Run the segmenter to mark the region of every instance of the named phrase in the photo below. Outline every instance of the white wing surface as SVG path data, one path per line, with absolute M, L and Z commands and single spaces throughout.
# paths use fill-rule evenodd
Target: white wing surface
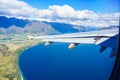
M 115 55 L 116 54 L 117 54 L 116 50 L 117 52 L 118 43 L 118 39 L 119 29 L 117 28 L 113 29 L 108 29 L 96 31 L 83 32 L 75 33 L 65 34 L 57 35 L 41 36 L 32 37 L 34 36 L 28 36 L 31 40 L 34 39 L 40 39 L 44 42 L 46 42 L 45 45 L 49 45 L 50 43 L 57 42 L 63 42 L 70 43 L 69 47 L 67 48 L 72 48 L 78 45 L 79 44 L 92 44 L 101 45 L 101 49 L 100 52 L 103 52 L 108 47 L 112 48 L 112 52 L 113 52 L 111 55 L 111 57 Z

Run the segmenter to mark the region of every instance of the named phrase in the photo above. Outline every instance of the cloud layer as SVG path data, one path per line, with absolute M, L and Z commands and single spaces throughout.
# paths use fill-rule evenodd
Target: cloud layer
M 88 10 L 76 10 L 71 7 L 72 6 L 66 5 L 61 6 L 57 5 L 54 5 L 50 6 L 46 9 L 41 9 L 43 10 L 37 9 L 31 6 L 23 1 L 19 0 L 0 0 L 0 15 L 4 15 L 10 17 L 26 18 L 31 19 L 43 21 L 56 22 L 60 22 L 72 24 L 88 26 L 103 27 L 107 27 L 113 25 L 119 25 L 119 17 L 120 13 L 119 12 L 117 13 L 106 14 L 100 13 L 96 13 L 92 11 Z

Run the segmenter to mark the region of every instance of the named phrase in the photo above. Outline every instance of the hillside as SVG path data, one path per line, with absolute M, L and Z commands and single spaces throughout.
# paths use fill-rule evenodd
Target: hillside
M 0 34 L 15 34 L 13 33 L 18 34 L 22 34 L 27 33 L 34 34 L 32 33 L 45 34 L 53 34 L 64 33 L 68 33 L 81 32 L 93 30 L 99 29 L 98 28 L 90 26 L 89 27 L 87 26 L 88 27 L 82 26 L 74 25 L 62 23 L 52 22 L 34 21 L 36 20 L 19 19 L 17 18 L 12 17 L 14 18 L 9 18 L 2 16 L 0 16 Z

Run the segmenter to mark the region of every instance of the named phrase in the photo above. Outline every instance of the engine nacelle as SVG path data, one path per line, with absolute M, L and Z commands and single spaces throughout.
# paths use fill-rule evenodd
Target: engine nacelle
M 75 43 L 72 43 L 67 47 L 70 49 L 75 47 L 79 44 Z
M 26 36 L 30 39 L 28 40 L 33 40 L 33 36 Z
M 47 41 L 47 43 L 46 41 L 44 45 L 47 46 L 51 44 L 51 42 Z
M 33 40 L 33 38 L 30 38 L 30 40 Z

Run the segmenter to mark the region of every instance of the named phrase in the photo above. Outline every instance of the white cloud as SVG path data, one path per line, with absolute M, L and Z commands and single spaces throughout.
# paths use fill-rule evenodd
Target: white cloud
M 77 19 L 81 20 L 86 19 L 95 19 L 99 17 L 93 12 L 88 10 L 81 10 L 83 11 L 78 10 L 76 11 L 71 7 L 67 5 L 60 6 L 54 5 L 53 6 L 49 6 L 49 8 L 48 9 L 40 10 L 39 9 L 39 13 L 38 13 L 40 18 L 44 18 L 59 19 L 72 19 L 77 20 Z
M 13 16 L 15 17 L 28 18 L 35 15 L 33 14 L 38 11 L 36 10 L 38 9 L 34 8 L 26 3 L 22 1 L 16 0 L 0 0 L 0 15 Z
M 44 9 L 40 10 L 33 7 L 29 5 L 23 1 L 19 0 L 0 0 L 0 15 L 12 16 L 20 18 L 27 18 L 37 20 L 47 21 L 54 22 L 62 22 L 72 24 L 88 26 L 105 27 L 107 27 L 111 25 L 118 25 L 119 23 L 119 17 L 120 13 L 105 14 L 101 13 L 96 13 L 92 11 L 88 10 L 74 10 L 71 6 L 67 5 L 60 6 L 56 5 L 49 6 L 48 9 Z
M 49 8 L 48 9 L 40 10 L 39 10 L 38 14 L 39 14 L 37 18 L 41 20 L 56 22 L 61 22 L 73 24 L 79 25 L 90 26 L 103 27 L 107 27 L 111 25 L 118 25 L 119 23 L 119 17 L 120 13 L 104 14 L 100 13 L 96 13 L 92 11 L 88 10 L 75 10 L 71 7 L 69 5 L 65 5 L 61 6 L 53 5 L 54 6 L 49 6 Z

